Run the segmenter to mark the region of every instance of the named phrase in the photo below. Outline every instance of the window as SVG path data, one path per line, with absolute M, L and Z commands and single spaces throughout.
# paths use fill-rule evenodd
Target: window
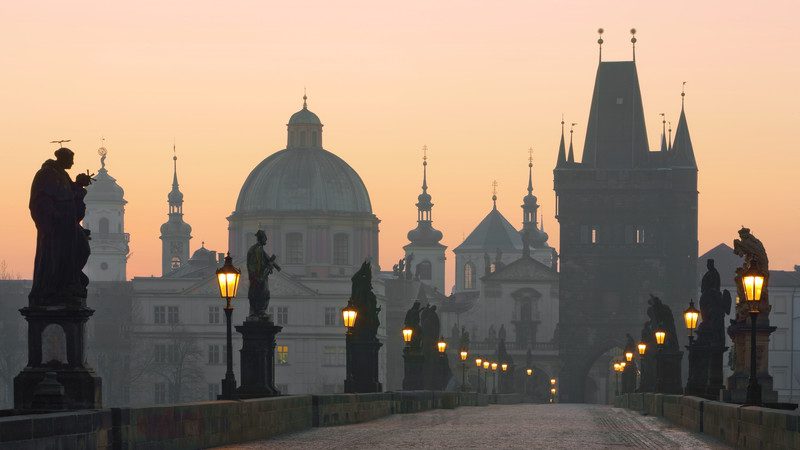
M 178 345 L 173 344 L 166 347 L 167 351 L 167 363 L 174 364 L 180 362 L 180 351 Z
M 171 269 L 175 270 L 181 267 L 181 260 L 179 257 L 175 256 L 173 256 L 171 260 Z
M 178 324 L 179 322 L 179 308 L 176 306 L 169 306 L 167 309 L 167 322 L 170 324 Z
M 475 289 L 476 276 L 475 271 L 475 267 L 471 262 L 467 262 L 464 266 L 463 275 L 464 273 L 464 289 L 468 290 Z
M 208 365 L 213 365 L 220 364 L 220 346 L 216 344 L 208 345 Z
M 288 324 L 288 307 L 277 307 L 277 316 L 276 321 L 278 325 L 284 325 Z
M 154 362 L 159 363 L 165 363 L 167 358 L 165 353 L 167 353 L 165 344 L 155 344 L 154 349 Z
M 301 233 L 288 233 L 286 236 L 286 259 L 288 264 L 303 264 L 303 238 Z
M 325 346 L 323 349 L 323 355 L 322 366 L 345 366 L 345 356 L 346 350 L 344 346 Z
M 220 307 L 218 306 L 209 306 L 208 313 L 208 323 L 211 324 L 216 324 L 220 323 Z
M 338 265 L 345 265 L 349 264 L 349 236 L 343 233 L 339 233 L 334 235 L 333 244 L 333 264 Z
M 642 227 L 638 227 L 635 231 L 635 242 L 638 244 L 644 244 L 645 242 L 645 232 L 643 228 Z
M 598 232 L 596 228 L 592 226 L 591 231 L 591 243 L 593 244 L 597 244 L 598 240 Z
M 432 280 L 432 264 L 428 261 L 423 261 L 416 266 L 416 274 L 420 280 Z
M 325 307 L 325 326 L 333 326 L 337 325 L 338 308 L 334 307 Z
M 220 395 L 220 384 L 218 383 L 208 383 L 208 399 L 211 400 L 217 400 L 219 395 Z
M 99 220 L 98 229 L 98 233 L 101 234 L 108 234 L 109 232 L 109 220 L 104 217 Z
M 622 105 L 623 103 L 623 98 L 621 97 L 617 97 L 616 100 L 616 104 L 618 105 Z
M 154 306 L 154 323 L 157 324 L 162 324 L 166 323 L 166 307 L 164 306 Z
M 167 402 L 167 392 L 166 383 L 162 382 L 154 383 L 154 404 L 162 404 Z
M 281 365 L 289 364 L 288 363 L 288 346 L 286 345 L 278 345 L 277 347 L 276 345 L 277 357 L 277 363 Z

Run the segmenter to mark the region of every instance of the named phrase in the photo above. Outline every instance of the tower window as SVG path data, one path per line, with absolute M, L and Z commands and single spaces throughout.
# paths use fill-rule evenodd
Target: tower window
M 345 265 L 349 264 L 349 236 L 343 233 L 339 233 L 334 235 L 333 244 L 333 264 L 338 265 Z
M 301 233 L 290 233 L 286 235 L 286 259 L 288 264 L 302 264 L 304 259 L 303 244 L 303 237 Z
M 179 257 L 175 256 L 171 258 L 171 269 L 177 269 L 181 267 L 181 260 Z
M 432 264 L 428 261 L 423 261 L 416 266 L 416 274 L 420 280 L 432 280 Z
M 109 232 L 109 220 L 104 217 L 99 220 L 98 229 L 98 233 L 101 234 L 108 234 Z
M 162 324 L 166 323 L 166 307 L 164 306 L 154 306 L 154 323 L 157 324 Z
M 645 242 L 645 230 L 641 227 L 636 228 L 635 241 L 638 244 L 644 244 Z
M 277 346 L 276 347 L 277 358 L 277 363 L 281 365 L 289 364 L 288 363 L 288 346 L 286 345 L 279 345 Z
M 598 240 L 598 231 L 596 227 L 592 227 L 591 230 L 591 243 L 593 244 L 597 244 Z
M 464 289 L 467 290 L 475 289 L 476 279 L 476 274 L 474 264 L 471 262 L 467 262 L 464 266 L 463 272 L 464 278 Z

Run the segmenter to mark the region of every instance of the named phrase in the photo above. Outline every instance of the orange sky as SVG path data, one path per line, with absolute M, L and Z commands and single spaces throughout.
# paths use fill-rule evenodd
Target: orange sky
M 132 236 L 129 276 L 158 274 L 160 265 L 159 225 L 166 220 L 173 136 L 177 142 L 186 219 L 194 228 L 193 250 L 203 242 L 220 252 L 226 245 L 226 221 L 245 176 L 259 161 L 285 145 L 285 122 L 300 106 L 303 87 L 308 86 L 309 107 L 323 119 L 325 147 L 345 159 L 364 178 L 381 224 L 381 265 L 387 270 L 400 256 L 406 232 L 414 226 L 422 144 L 430 148 L 429 184 L 434 203 L 434 225 L 445 233 L 444 241 L 452 250 L 489 210 L 492 179 L 499 180 L 499 209 L 517 226 L 526 182 L 527 147 L 535 147 L 535 184 L 553 246 L 559 238 L 553 214 L 552 171 L 555 162 L 561 113 L 576 123 L 577 150 L 581 152 L 597 58 L 595 29 L 605 27 L 604 59 L 630 59 L 629 28 L 638 28 L 637 59 L 651 146 L 657 147 L 660 112 L 677 121 L 681 81 L 687 80 L 687 114 L 700 171 L 700 252 L 734 237 L 739 225 L 746 224 L 764 241 L 775 269 L 800 264 L 800 201 L 800 155 L 796 128 L 800 120 L 800 38 L 795 28 L 800 9 L 796 1 L 775 1 L 766 6 L 750 2 L 534 1 L 500 2 L 441 0 L 394 3 L 367 1 L 265 2 L 261 1 L 7 2 L 0 3 L 0 106 L 0 146 L 6 155 L 0 205 L 6 215 L 0 235 L 0 258 L 23 277 L 30 277 L 35 241 L 27 206 L 31 176 L 55 148 L 48 141 L 66 137 L 77 154 L 74 172 L 99 168 L 96 150 L 103 135 L 109 150 L 108 168 L 127 191 L 127 230 Z

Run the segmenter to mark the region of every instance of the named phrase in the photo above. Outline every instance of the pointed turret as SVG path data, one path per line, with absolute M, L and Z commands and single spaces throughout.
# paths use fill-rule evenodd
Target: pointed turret
M 685 92 L 681 92 L 682 99 L 681 112 L 677 127 L 675 131 L 675 137 L 672 149 L 672 167 L 684 167 L 697 168 L 695 157 L 688 127 L 684 106 Z
M 662 130 L 660 147 L 660 151 L 663 152 L 668 152 L 668 146 L 666 132 L 666 125 L 665 114 L 663 113 L 659 113 L 662 118 Z
M 529 171 L 527 191 L 527 195 L 524 196 L 522 205 L 523 213 L 523 221 L 522 232 L 524 233 L 529 230 L 535 230 L 537 227 L 538 208 L 537 197 L 533 193 L 532 172 L 533 162 L 532 155 L 533 151 L 531 147 L 529 150 Z
M 173 177 L 172 188 L 168 195 L 168 221 L 161 226 L 162 254 L 162 275 L 166 276 L 188 262 L 189 258 L 189 244 L 191 237 L 191 226 L 183 220 L 183 195 L 179 188 L 177 173 L 177 158 L 175 146 L 173 144 Z
M 561 135 L 558 153 L 556 169 L 557 168 L 566 166 L 567 161 L 566 156 L 565 142 L 564 131 L 564 121 L 562 116 L 561 127 Z
M 572 123 L 570 129 L 570 138 L 568 156 L 567 162 L 570 164 L 574 164 L 575 162 L 573 143 L 573 136 L 574 126 L 578 124 L 576 123 Z
M 412 245 L 437 245 L 443 236 L 441 232 L 432 227 L 432 209 L 433 205 L 431 196 L 427 191 L 428 187 L 427 182 L 427 147 L 424 146 L 422 191 L 418 198 L 416 205 L 418 210 L 418 222 L 417 227 L 409 232 L 407 236 Z

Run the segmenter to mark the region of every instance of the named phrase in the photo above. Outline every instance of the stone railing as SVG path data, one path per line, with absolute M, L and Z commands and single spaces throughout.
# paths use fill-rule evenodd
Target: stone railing
M 693 431 L 707 434 L 738 448 L 757 449 L 800 449 L 800 411 L 796 410 L 792 411 L 758 407 L 745 406 L 708 400 L 698 397 L 645 393 L 621 394 L 615 398 L 614 406 L 638 411 L 644 414 L 662 417 L 675 424 Z
M 83 448 L 106 449 L 166 448 L 175 449 L 196 449 L 266 439 L 282 434 L 322 427 L 364 422 L 395 414 L 415 413 L 435 409 L 452 409 L 461 406 L 485 406 L 489 404 L 523 403 L 523 397 L 517 394 L 491 395 L 472 393 L 428 391 L 401 391 L 381 393 L 290 396 L 232 401 L 215 401 L 136 408 L 120 408 L 23 415 L 7 415 L 0 418 L 0 449 Z

